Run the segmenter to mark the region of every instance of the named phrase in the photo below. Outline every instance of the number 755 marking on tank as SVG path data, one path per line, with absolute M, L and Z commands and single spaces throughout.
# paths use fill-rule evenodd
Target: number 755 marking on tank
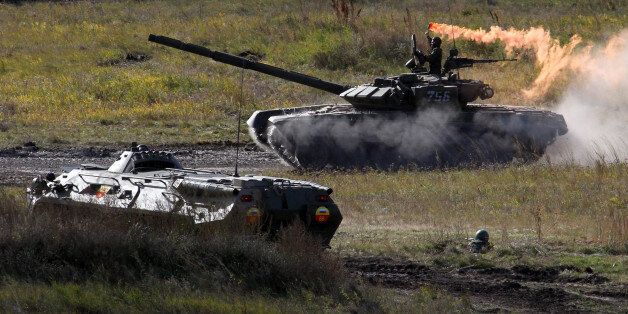
M 451 98 L 450 91 L 435 91 L 431 90 L 426 92 L 426 94 L 428 102 L 447 102 L 451 101 Z

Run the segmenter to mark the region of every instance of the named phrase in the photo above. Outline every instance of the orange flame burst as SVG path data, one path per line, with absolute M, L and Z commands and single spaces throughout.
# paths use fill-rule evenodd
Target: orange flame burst
M 591 50 L 592 46 L 588 44 L 581 49 L 574 49 L 583 41 L 579 35 L 573 35 L 568 43 L 561 45 L 559 40 L 551 37 L 550 32 L 542 27 L 533 27 L 527 30 L 509 29 L 503 29 L 497 26 L 491 26 L 489 30 L 479 29 L 473 29 L 452 25 L 431 22 L 428 26 L 430 30 L 453 39 L 460 38 L 482 43 L 491 43 L 499 40 L 504 44 L 506 53 L 510 55 L 517 49 L 530 49 L 534 51 L 537 65 L 541 68 L 538 75 L 530 88 L 523 90 L 523 94 L 529 98 L 538 98 L 544 96 L 562 71 L 567 70 L 584 71 L 591 57 Z M 609 53 L 614 50 L 609 48 Z

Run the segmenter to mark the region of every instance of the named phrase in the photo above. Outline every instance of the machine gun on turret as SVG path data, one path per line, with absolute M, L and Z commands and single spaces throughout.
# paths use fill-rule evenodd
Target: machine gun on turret
M 424 66 L 425 62 L 425 55 L 422 51 L 417 49 L 416 37 L 413 33 L 411 37 L 412 49 L 412 59 L 408 60 L 405 65 L 406 67 L 416 73 L 427 72 L 427 70 Z
M 450 54 L 444 64 L 443 69 L 443 73 L 447 73 L 454 70 L 458 69 L 463 68 L 473 67 L 474 64 L 491 63 L 506 61 L 517 61 L 517 59 L 478 59 L 464 58 L 458 57 L 458 50 L 454 48 L 454 49 L 450 50 Z

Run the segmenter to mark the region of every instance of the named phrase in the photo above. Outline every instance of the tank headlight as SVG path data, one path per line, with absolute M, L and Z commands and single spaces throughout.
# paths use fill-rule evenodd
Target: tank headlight
M 256 207 L 250 207 L 247 211 L 245 217 L 246 223 L 250 225 L 254 225 L 260 223 L 262 214 L 261 210 Z
M 314 220 L 318 223 L 325 223 L 329 220 L 330 216 L 330 212 L 328 208 L 323 206 L 317 208 L 314 216 Z

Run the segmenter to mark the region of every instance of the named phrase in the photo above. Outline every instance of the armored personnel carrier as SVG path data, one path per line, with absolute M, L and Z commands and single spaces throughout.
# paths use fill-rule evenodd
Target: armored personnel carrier
M 311 233 L 321 237 L 324 245 L 328 245 L 342 219 L 340 211 L 330 196 L 332 189 L 310 182 L 262 176 L 232 176 L 215 172 L 183 168 L 171 153 L 160 151 L 152 151 L 143 145 L 133 145 L 130 151 L 124 151 L 114 163 L 107 168 L 91 164 L 87 164 L 57 176 L 51 173 L 44 178 L 36 177 L 27 191 L 30 209 L 36 213 L 52 209 L 63 212 L 85 214 L 94 211 L 128 215 L 150 220 L 168 219 L 189 224 L 206 225 L 222 221 L 230 218 L 243 226 L 252 225 L 273 233 L 286 224 L 300 219 Z
M 247 121 L 251 135 L 261 147 L 275 151 L 288 164 L 300 169 L 318 169 L 326 167 L 345 168 L 373 167 L 383 169 L 412 165 L 424 168 L 475 165 L 490 163 L 507 163 L 516 159 L 526 162 L 537 160 L 557 136 L 567 133 L 567 126 L 561 115 L 545 110 L 516 106 L 472 104 L 477 98 L 488 99 L 493 96 L 492 88 L 480 80 L 462 79 L 454 71 L 461 68 L 470 67 L 477 63 L 491 63 L 503 60 L 477 60 L 459 57 L 456 49 L 451 50 L 441 74 L 429 74 L 425 69 L 413 35 L 413 58 L 406 65 L 412 72 L 376 79 L 372 82 L 355 86 L 345 86 L 222 52 L 215 51 L 167 37 L 150 34 L 150 41 L 210 58 L 218 62 L 256 71 L 338 95 L 349 104 L 332 104 L 256 111 Z

